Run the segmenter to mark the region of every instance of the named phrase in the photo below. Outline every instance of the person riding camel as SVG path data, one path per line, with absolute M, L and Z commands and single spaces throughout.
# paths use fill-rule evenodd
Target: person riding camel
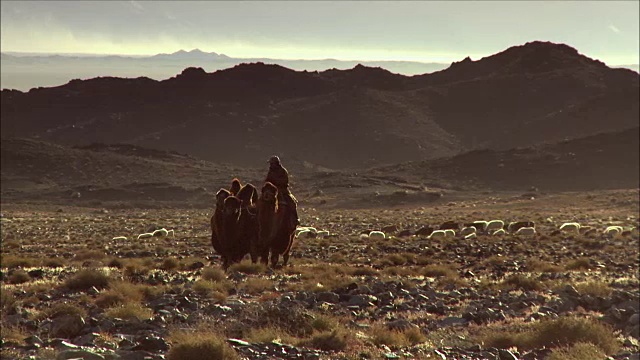
M 280 204 L 287 206 L 290 210 L 291 219 L 293 228 L 300 224 L 297 211 L 297 200 L 289 190 L 289 180 L 288 171 L 282 166 L 278 156 L 272 156 L 269 160 L 270 166 L 265 182 L 270 182 L 277 187 L 278 191 Z

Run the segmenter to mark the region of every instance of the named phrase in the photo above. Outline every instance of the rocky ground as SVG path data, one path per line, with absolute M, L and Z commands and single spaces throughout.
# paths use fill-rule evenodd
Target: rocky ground
M 638 189 L 628 190 L 543 194 L 473 193 L 448 194 L 444 199 L 386 207 L 379 202 L 359 200 L 348 207 L 329 208 L 321 198 L 303 203 L 300 210 L 302 224 L 331 232 L 329 238 L 296 239 L 290 266 L 270 270 L 246 261 L 223 273 L 210 244 L 209 218 L 213 209 L 91 207 L 2 203 L 1 319 L 1 359 L 226 359 L 587 359 L 591 358 L 638 359 L 640 335 L 639 242 L 637 232 L 610 239 L 595 235 L 551 234 L 562 222 L 575 221 L 601 229 L 608 225 L 639 226 Z M 537 236 L 529 237 L 480 235 L 475 239 L 428 240 L 418 229 L 450 220 L 465 222 L 491 219 L 536 221 Z M 135 240 L 136 235 L 159 226 L 175 230 L 175 236 Z M 384 240 L 362 239 L 361 232 L 384 229 L 390 237 Z M 124 235 L 128 240 L 111 240 Z

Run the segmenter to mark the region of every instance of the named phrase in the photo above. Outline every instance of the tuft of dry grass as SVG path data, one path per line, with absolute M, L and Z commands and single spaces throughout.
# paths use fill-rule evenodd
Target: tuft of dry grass
M 608 356 L 597 346 L 591 343 L 587 343 L 579 342 L 569 347 L 565 347 L 561 348 L 553 349 L 550 355 L 546 360 L 573 360 L 596 359 L 604 359 Z
M 610 355 L 615 353 L 620 347 L 617 337 L 612 328 L 595 320 L 576 317 L 563 317 L 552 320 L 545 320 L 516 331 L 512 329 L 484 329 L 479 337 L 480 341 L 489 347 L 506 348 L 515 347 L 526 350 L 544 347 L 554 348 L 571 346 L 580 343 L 590 343 L 596 346 L 606 354 Z
M 104 252 L 96 250 L 83 249 L 78 251 L 77 251 L 74 257 L 74 260 L 82 261 L 89 260 L 102 260 L 107 256 Z
M 3 287 L 0 292 L 0 308 L 3 314 L 10 312 L 13 307 L 16 303 L 16 299 L 13 293 L 8 290 L 4 287 Z
M 112 318 L 118 318 L 128 320 L 136 319 L 139 320 L 144 320 L 149 319 L 153 317 L 153 311 L 150 309 L 138 303 L 129 302 L 122 305 L 110 308 L 105 311 L 105 316 Z
M 600 281 L 590 281 L 588 282 L 573 284 L 578 292 L 583 295 L 587 295 L 603 297 L 609 297 L 612 292 L 612 288 L 607 283 Z
M 593 268 L 593 266 L 589 258 L 578 258 L 580 259 L 576 259 L 569 262 L 565 265 L 565 270 L 569 271 L 574 270 L 589 270 Z
M 234 264 L 229 267 L 229 271 L 235 271 L 240 272 L 246 274 L 257 274 L 264 273 L 267 268 L 263 264 L 259 263 L 253 264 L 249 262 L 242 262 Z
M 256 328 L 250 328 L 244 338 L 248 341 L 259 343 L 265 343 L 269 342 L 276 341 L 289 344 L 293 344 L 297 341 L 296 338 L 287 333 L 286 331 L 278 327 L 272 326 Z
M 37 260 L 30 258 L 26 258 L 8 254 L 0 256 L 0 267 L 9 269 L 21 267 L 24 268 L 29 267 L 33 267 L 37 265 Z
M 59 316 L 70 315 L 76 315 L 82 317 L 86 317 L 87 313 L 84 307 L 79 306 L 75 304 L 63 302 L 58 302 L 49 308 L 40 313 L 38 317 L 40 319 L 51 318 L 55 318 Z
M 544 284 L 537 280 L 522 274 L 513 274 L 508 277 L 502 281 L 501 285 L 506 288 L 517 289 L 528 291 L 537 291 L 541 290 L 545 288 Z
M 260 294 L 273 288 L 273 282 L 267 279 L 261 278 L 249 278 L 239 287 L 245 290 L 248 294 L 256 295 Z
M 9 275 L 8 279 L 8 283 L 13 284 L 22 284 L 30 281 L 32 279 L 31 278 L 27 272 L 23 270 L 19 269 L 14 271 L 13 271 L 11 275 Z
M 561 267 L 548 262 L 545 262 L 538 259 L 531 259 L 526 262 L 526 266 L 529 271 L 532 272 L 555 273 L 561 272 L 562 268 Z
M 110 280 L 108 276 L 103 272 L 99 270 L 93 269 L 85 269 L 77 272 L 70 277 L 65 280 L 64 285 L 67 289 L 72 290 L 87 290 L 92 287 L 96 287 L 98 289 L 104 288 L 108 286 Z
M 457 272 L 454 268 L 449 265 L 431 264 L 433 265 L 428 265 L 423 268 L 422 274 L 426 277 L 449 277 L 453 278 L 458 276 Z
M 3 324 L 0 328 L 0 338 L 3 343 L 8 342 L 12 342 L 20 345 L 24 345 L 24 339 L 29 335 L 25 328 L 16 326 L 8 326 Z
M 169 257 L 164 259 L 160 267 L 163 270 L 167 271 L 174 270 L 178 268 L 180 264 L 178 260 L 173 257 Z
M 132 283 L 122 281 L 120 282 L 115 282 L 109 285 L 109 289 L 103 292 L 96 298 L 95 303 L 98 306 L 102 308 L 109 308 L 131 302 L 135 302 L 139 303 L 143 300 L 144 296 L 140 286 Z
M 226 281 L 222 282 L 214 282 L 207 280 L 202 279 L 195 282 L 193 286 L 193 290 L 202 295 L 208 296 L 214 299 L 219 302 L 225 301 L 230 290 L 233 286 L 230 282 Z
M 379 275 L 379 271 L 371 267 L 358 267 L 354 268 L 350 268 L 349 273 L 353 276 L 377 276 Z
M 224 337 L 212 332 L 191 332 L 184 331 L 171 334 L 169 340 L 172 345 L 167 354 L 167 360 L 236 360 L 240 358 L 233 348 L 227 344 Z
M 389 329 L 380 325 L 371 327 L 370 332 L 372 342 L 377 346 L 383 346 L 381 345 L 391 346 L 395 346 L 400 347 L 409 345 L 409 341 L 407 339 L 401 331 Z
M 221 282 L 227 279 L 226 274 L 221 269 L 212 267 L 207 267 L 202 270 L 201 276 L 203 280 L 207 280 L 215 282 Z
M 348 344 L 353 340 L 351 334 L 347 331 L 343 329 L 335 329 L 331 331 L 325 331 L 314 334 L 310 338 L 300 341 L 297 345 L 326 351 L 340 351 L 345 350 Z

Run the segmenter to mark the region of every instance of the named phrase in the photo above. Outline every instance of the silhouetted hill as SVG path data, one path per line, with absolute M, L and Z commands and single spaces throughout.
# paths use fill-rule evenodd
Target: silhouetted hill
M 440 183 L 444 181 L 459 187 L 501 190 L 516 190 L 525 191 L 533 186 L 543 191 L 556 191 L 631 188 L 638 188 L 640 182 L 640 128 L 636 127 L 631 129 L 615 132 L 603 133 L 581 138 L 523 148 L 512 149 L 500 151 L 490 150 L 476 150 L 452 157 L 420 162 L 413 162 L 373 169 L 364 174 L 385 174 L 416 181 Z
M 209 74 L 201 68 L 187 68 L 175 77 L 162 81 L 147 78 L 123 79 L 107 77 L 73 81 L 59 87 L 34 89 L 28 92 L 2 91 L 2 136 L 31 137 L 68 145 L 87 145 L 93 143 L 123 143 L 189 154 L 206 160 L 261 167 L 270 154 L 278 154 L 289 160 L 312 163 L 329 168 L 356 168 L 449 156 L 480 148 L 507 149 L 637 127 L 639 122 L 639 74 L 630 70 L 612 69 L 566 45 L 541 42 L 531 42 L 476 61 L 465 60 L 433 74 L 408 77 L 360 65 L 348 70 L 330 70 L 322 72 L 298 72 L 281 66 L 261 63 L 243 64 Z

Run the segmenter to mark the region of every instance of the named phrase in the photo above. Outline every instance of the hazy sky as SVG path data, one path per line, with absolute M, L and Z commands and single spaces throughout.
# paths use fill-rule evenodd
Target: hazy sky
M 610 65 L 639 63 L 639 1 L 512 1 L 447 1 L 375 2 L 363 1 L 283 1 L 233 2 L 211 1 L 194 2 L 150 1 L 1 1 L 1 51 L 30 52 L 140 54 L 170 53 L 181 49 L 190 50 L 194 48 L 221 53 L 234 57 L 265 57 L 289 59 L 402 60 L 444 62 L 457 61 L 467 56 L 477 59 L 529 41 L 540 40 L 566 43 L 585 55 L 602 60 Z

